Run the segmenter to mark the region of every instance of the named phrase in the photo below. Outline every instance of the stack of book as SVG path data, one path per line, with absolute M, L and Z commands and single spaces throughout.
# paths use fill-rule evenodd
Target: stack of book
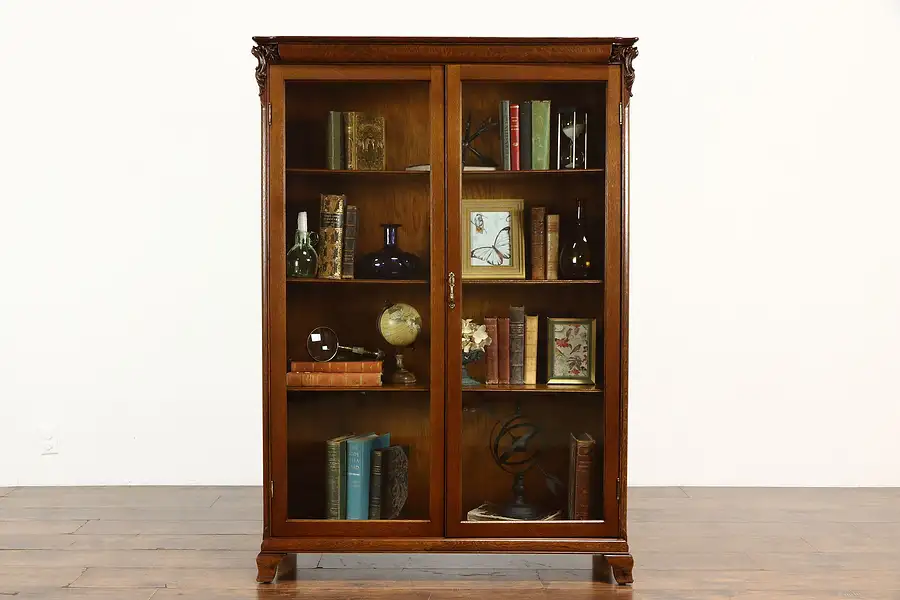
M 531 280 L 558 280 L 559 250 L 559 229 L 560 217 L 556 214 L 546 214 L 546 207 L 534 206 L 531 210 Z
M 382 386 L 382 361 L 339 361 L 325 362 L 291 361 L 291 370 L 287 375 L 287 385 L 295 387 L 378 387 Z
M 529 100 L 520 104 L 512 103 L 508 100 L 502 100 L 500 104 L 501 168 L 505 170 L 548 170 L 550 151 L 550 100 Z
M 486 384 L 491 385 L 503 384 L 518 385 L 536 383 L 537 348 L 538 334 L 538 316 L 526 316 L 524 307 L 509 306 L 509 317 L 485 317 L 486 330 L 491 339 L 497 341 L 486 347 Z
M 359 225 L 358 208 L 353 205 L 347 205 L 345 195 L 337 194 L 320 194 L 320 221 L 318 255 L 318 268 L 317 277 L 324 279 L 355 279 L 355 253 L 357 234 Z
M 381 171 L 385 170 L 385 122 L 383 117 L 357 112 L 348 112 L 330 111 L 328 115 L 327 128 L 327 168 L 333 170 L 360 170 Z
M 372 432 L 362 435 L 344 435 L 327 441 L 326 519 L 372 520 L 397 518 L 405 505 L 408 494 L 408 468 L 409 446 L 391 445 L 389 432 L 382 435 Z

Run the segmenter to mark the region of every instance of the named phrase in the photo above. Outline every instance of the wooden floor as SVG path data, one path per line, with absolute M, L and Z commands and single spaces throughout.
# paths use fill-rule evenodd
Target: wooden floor
M 900 600 L 900 489 L 638 488 L 630 490 L 630 543 L 636 561 L 632 589 L 591 582 L 590 557 L 534 555 L 300 555 L 295 579 L 262 586 L 255 584 L 255 558 L 260 542 L 261 489 L 257 488 L 202 488 L 0 488 L 0 598 L 45 599 L 166 600 L 176 598 L 211 600 L 264 598 L 421 600 L 622 599 L 859 599 Z

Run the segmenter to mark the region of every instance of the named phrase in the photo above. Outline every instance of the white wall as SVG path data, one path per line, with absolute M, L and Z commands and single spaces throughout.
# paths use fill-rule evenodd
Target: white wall
M 630 481 L 635 484 L 782 485 L 900 485 L 900 385 L 898 381 L 900 285 L 900 149 L 900 4 L 882 1 L 616 2 L 578 1 L 510 11 L 508 2 L 460 2 L 439 20 L 426 19 L 426 2 L 307 3 L 300 0 L 259 3 L 4 0 L 0 10 L 0 484 L 256 484 L 261 478 L 258 109 L 250 35 L 639 35 L 632 133 L 632 285 Z M 47 434 L 58 439 L 57 455 L 41 455 Z

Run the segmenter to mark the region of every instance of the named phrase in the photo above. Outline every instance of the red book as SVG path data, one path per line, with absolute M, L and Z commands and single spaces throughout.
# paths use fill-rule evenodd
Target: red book
M 510 104 L 509 111 L 510 147 L 510 170 L 516 171 L 520 170 L 520 106 L 517 104 Z
M 498 321 L 496 317 L 485 317 L 486 332 L 493 342 L 485 348 L 486 356 L 486 384 L 498 384 Z
M 510 345 L 509 328 L 510 322 L 509 318 L 498 318 L 498 331 L 497 335 L 498 343 L 498 380 L 500 384 L 510 384 Z

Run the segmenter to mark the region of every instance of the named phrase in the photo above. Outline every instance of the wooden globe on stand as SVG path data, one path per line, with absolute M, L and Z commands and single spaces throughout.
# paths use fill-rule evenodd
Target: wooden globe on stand
M 417 380 L 414 374 L 406 369 L 403 364 L 402 348 L 409 347 L 414 343 L 422 329 L 422 317 L 414 307 L 404 303 L 395 303 L 386 307 L 378 317 L 377 328 L 380 334 L 385 341 L 396 348 L 396 370 L 391 377 L 391 382 L 396 384 L 409 385 L 415 384 Z

